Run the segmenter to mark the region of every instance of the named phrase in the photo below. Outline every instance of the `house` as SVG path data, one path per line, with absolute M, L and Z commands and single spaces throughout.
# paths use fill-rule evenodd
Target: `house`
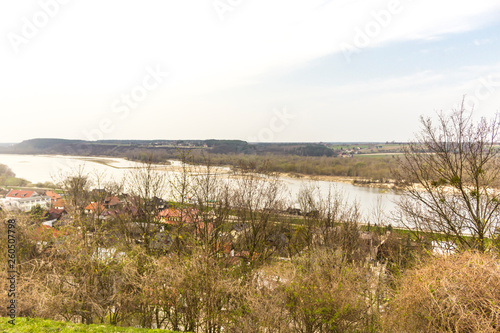
M 47 221 L 48 220 L 60 220 L 63 214 L 67 214 L 66 210 L 64 209 L 59 209 L 51 208 L 46 214 Z
M 180 210 L 171 208 L 167 208 L 158 213 L 158 219 L 162 222 L 168 224 L 179 224 L 181 220 L 181 214 Z M 182 218 L 185 219 L 185 217 Z
M 0 199 L 0 205 L 6 210 L 19 210 L 27 212 L 38 205 L 44 208 L 49 208 L 51 203 L 51 198 L 45 195 L 41 195 L 34 191 L 14 190 L 9 191 L 4 199 Z
M 53 191 L 46 191 L 45 194 L 45 196 L 47 196 L 51 198 L 51 203 L 52 205 L 62 198 L 60 195 Z
M 291 215 L 300 215 L 302 214 L 300 209 L 296 208 L 289 207 L 286 211 L 286 213 L 290 214 Z
M 187 224 L 193 223 L 193 219 L 197 219 L 198 215 L 198 211 L 195 209 L 186 209 L 182 211 L 178 209 L 171 208 L 167 208 L 158 213 L 157 217 L 159 221 L 168 224 L 177 225 L 181 223 L 181 218 L 183 223 L 189 223 Z
M 114 196 L 109 196 L 104 199 L 104 203 L 103 204 L 105 208 L 110 209 L 119 209 L 122 204 L 122 202 L 118 197 Z
M 151 201 L 154 208 L 158 210 L 162 210 L 167 208 L 171 208 L 174 206 L 163 199 L 155 196 L 154 196 Z
M 88 205 L 84 208 L 86 214 L 93 214 L 102 215 L 106 210 L 106 208 L 101 204 L 96 202 L 92 202 L 92 203 Z
M 58 199 L 55 203 L 53 203 L 52 207 L 55 209 L 62 210 L 66 210 L 66 209 L 68 205 L 66 200 L 62 199 Z
M 6 198 L 27 198 L 38 195 L 38 193 L 33 191 L 14 190 L 10 190 L 6 195 Z

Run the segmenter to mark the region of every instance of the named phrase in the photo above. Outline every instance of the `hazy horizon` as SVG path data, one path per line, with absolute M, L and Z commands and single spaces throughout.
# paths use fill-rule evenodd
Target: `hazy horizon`
M 91 140 L 136 139 L 151 140 L 159 137 L 168 140 L 237 139 L 254 142 L 406 142 L 419 130 L 419 116 L 456 108 L 466 94 L 466 105 L 478 116 L 491 116 L 500 109 L 500 2 L 492 0 L 469 2 L 418 0 L 357 1 L 309 0 L 216 0 L 187 2 L 152 0 L 140 2 L 125 0 L 96 1 L 31 0 L 0 3 L 0 26 L 4 37 L 1 46 L 0 78 L 2 119 L 0 123 L 0 142 L 14 143 L 34 138 L 57 138 Z
M 247 141 L 248 143 L 253 144 L 311 144 L 315 143 L 334 144 L 385 144 L 389 143 L 400 144 L 406 143 L 407 142 L 391 141 L 275 141 L 265 142 L 257 141 L 253 142 Z M 92 141 L 87 142 L 112 141 L 142 141 L 140 140 L 147 141 L 195 141 L 218 140 L 241 140 L 239 139 L 216 139 L 212 138 L 200 139 L 161 139 L 155 138 L 157 139 L 107 139 Z M 48 138 L 33 138 L 20 141 L 16 142 L 0 142 L 0 145 L 13 145 L 21 143 L 25 141 L 36 140 L 40 139 L 61 140 L 69 140 L 67 141 L 79 140 L 88 141 L 83 139 L 65 138 Z

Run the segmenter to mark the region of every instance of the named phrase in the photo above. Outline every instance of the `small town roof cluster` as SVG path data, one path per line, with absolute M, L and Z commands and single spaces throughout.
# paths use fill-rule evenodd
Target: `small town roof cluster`
M 43 192 L 23 190 L 9 190 L 2 199 L 0 197 L 0 209 L 8 211 L 17 211 L 28 212 L 38 206 L 43 209 L 48 211 L 47 217 L 54 215 L 59 220 L 63 214 L 67 214 L 67 203 L 60 194 L 53 191 L 43 191 Z M 138 217 L 143 214 L 140 199 L 128 195 L 118 196 L 109 195 L 104 197 L 102 201 L 90 201 L 84 208 L 85 214 L 92 214 L 101 219 L 105 219 L 110 216 L 125 213 Z M 193 217 L 197 214 L 191 209 L 181 211 L 172 207 L 173 205 L 160 198 L 155 197 L 152 201 L 155 210 L 158 211 L 157 218 L 157 222 L 161 222 L 174 225 L 180 223 L 182 218 L 182 222 L 193 223 Z M 100 192 L 96 188 L 93 192 Z

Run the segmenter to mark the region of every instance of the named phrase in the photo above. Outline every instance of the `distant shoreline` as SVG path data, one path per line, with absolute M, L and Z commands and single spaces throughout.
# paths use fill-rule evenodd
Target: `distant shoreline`
M 378 188 L 390 190 L 394 189 L 395 185 L 394 180 L 389 180 L 386 182 L 378 182 L 362 177 L 351 177 L 327 175 L 311 175 L 302 173 L 290 172 L 276 172 L 280 177 L 284 178 L 305 180 L 320 181 L 343 183 L 361 187 Z M 61 157 L 64 158 L 71 158 L 100 164 L 117 169 L 133 169 L 130 167 L 118 167 L 112 164 L 114 159 L 119 159 L 125 161 L 137 163 L 141 163 L 141 160 L 128 159 L 124 157 L 100 155 L 71 155 L 40 153 L 41 154 L 31 153 L 27 154 L 21 153 L 0 153 L 0 155 L 21 155 L 43 156 L 53 158 Z M 165 171 L 181 171 L 180 166 L 173 166 L 171 162 L 167 161 L 168 162 L 160 163 L 156 162 L 152 163 Z M 234 167 L 231 165 L 213 165 L 214 173 L 223 174 L 234 171 Z M 203 164 L 192 164 L 191 167 L 203 167 Z M 180 159 L 172 158 L 168 160 L 180 162 Z M 225 168 L 229 169 L 231 171 L 221 170 Z

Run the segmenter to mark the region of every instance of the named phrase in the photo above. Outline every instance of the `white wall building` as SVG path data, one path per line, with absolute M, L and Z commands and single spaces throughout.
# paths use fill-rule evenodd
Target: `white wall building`
M 8 210 L 14 210 L 29 211 L 33 207 L 40 205 L 43 209 L 50 208 L 51 203 L 51 199 L 49 196 L 41 195 L 38 193 L 33 191 L 29 191 L 11 190 L 6 196 L 6 197 L 0 200 L 0 205 L 3 209 Z

